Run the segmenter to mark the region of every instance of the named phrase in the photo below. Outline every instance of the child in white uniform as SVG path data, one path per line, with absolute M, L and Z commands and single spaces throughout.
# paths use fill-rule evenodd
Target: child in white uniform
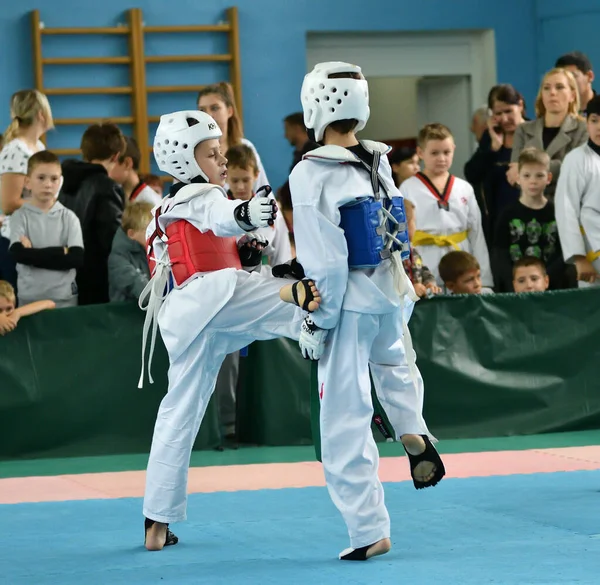
M 229 194 L 230 198 L 238 200 L 249 200 L 256 195 L 253 187 L 259 176 L 259 166 L 253 150 L 247 145 L 242 144 L 229 148 L 226 154 L 228 161 L 228 174 Z M 292 259 L 289 231 L 282 215 L 278 214 L 274 225 L 258 230 L 269 243 L 264 250 L 264 255 L 268 260 L 269 266 L 274 266 L 288 262 Z
M 150 326 L 154 320 L 150 354 L 152 354 L 157 323 L 169 357 L 169 389 L 159 408 L 147 471 L 144 504 L 146 549 L 155 551 L 178 541 L 168 529 L 169 523 L 186 520 L 188 466 L 193 445 L 224 357 L 256 341 L 285 336 L 297 340 L 305 312 L 289 303 L 295 303 L 307 310 L 315 310 L 319 304 L 318 292 L 310 281 L 301 281 L 282 288 L 279 280 L 242 270 L 235 236 L 269 225 L 276 217 L 277 208 L 273 198 L 257 197 L 248 202 L 229 201 L 222 187 L 226 180 L 226 158 L 220 153 L 220 129 L 211 117 L 200 111 L 184 111 L 162 116 L 154 142 L 154 154 L 160 169 L 179 180 L 160 206 L 153 210 L 154 218 L 147 230 L 149 251 L 155 270 L 152 278 L 140 296 L 140 306 L 148 311 L 143 336 L 144 349 Z
M 589 138 L 588 142 L 574 149 L 564 157 L 555 193 L 555 209 L 558 231 L 565 261 L 575 264 L 579 286 L 599 285 L 600 281 L 600 96 L 596 96 L 588 102 L 586 109 L 587 117 L 586 121 Z
M 298 262 L 319 288 L 323 300 L 318 310 L 303 321 L 300 344 L 304 357 L 319 360 L 318 377 L 320 401 L 321 455 L 330 496 L 347 524 L 351 547 L 340 554 L 342 560 L 364 560 L 390 551 L 390 522 L 378 473 L 378 450 L 371 431 L 373 409 L 369 371 L 372 375 L 377 395 L 393 428 L 396 439 L 400 439 L 409 454 L 414 484 L 417 489 L 436 485 L 446 472 L 422 416 L 423 382 L 416 365 L 406 322 L 416 296 L 403 268 L 399 249 L 407 256 L 408 240 L 402 199 L 393 181 L 385 144 L 367 141 L 359 143 L 354 134 L 365 126 L 369 116 L 368 87 L 359 67 L 348 63 L 320 63 L 305 77 L 301 93 L 305 125 L 324 146 L 306 154 L 290 175 Z
M 438 285 L 443 286 L 438 269 L 439 262 L 444 255 L 452 250 L 462 250 L 472 253 L 479 261 L 483 286 L 492 287 L 493 283 L 488 250 L 483 233 L 481 214 L 472 187 L 465 181 L 450 174 L 449 170 L 452 164 L 455 146 L 451 131 L 441 124 L 427 124 L 419 133 L 417 152 L 424 163 L 424 170 L 403 182 L 401 188 L 402 195 L 414 204 L 417 218 L 417 230 L 412 241 L 413 245 L 419 248 L 423 262 L 435 275 Z

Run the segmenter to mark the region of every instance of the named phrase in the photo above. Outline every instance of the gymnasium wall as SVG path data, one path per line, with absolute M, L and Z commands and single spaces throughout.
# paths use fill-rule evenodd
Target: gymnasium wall
M 600 49 L 594 44 L 596 24 L 600 8 L 594 0 L 573 0 L 567 4 L 558 0 L 506 0 L 502 3 L 489 3 L 476 0 L 410 2 L 406 0 L 381 0 L 375 4 L 356 0 L 297 0 L 293 2 L 274 0 L 254 0 L 238 3 L 241 34 L 243 97 L 246 135 L 258 146 L 273 185 L 281 184 L 290 162 L 291 150 L 282 136 L 282 118 L 299 107 L 298 93 L 305 70 L 305 40 L 307 31 L 403 31 L 447 29 L 495 29 L 496 36 L 498 77 L 519 87 L 528 101 L 532 102 L 540 75 L 560 52 L 580 47 L 600 64 Z M 132 6 L 115 0 L 56 0 L 51 3 L 29 0 L 3 3 L 0 26 L 4 58 L 0 64 L 0 127 L 8 123 L 8 101 L 12 91 L 33 85 L 29 11 L 39 7 L 43 22 L 48 26 L 112 26 L 119 22 L 125 23 L 125 11 Z M 146 24 L 214 23 L 224 17 L 224 12 L 235 0 L 208 0 L 201 2 L 186 0 L 138 0 L 135 6 L 142 8 Z M 126 85 L 130 82 L 126 65 L 47 68 L 47 86 Z M 51 99 L 56 117 L 113 116 L 129 114 L 129 96 L 102 96 L 60 97 Z M 214 82 L 227 75 L 227 66 L 218 64 L 156 65 L 148 66 L 147 84 L 182 84 Z M 153 35 L 146 40 L 148 54 L 173 53 L 226 52 L 225 35 Z M 78 41 L 77 56 L 117 55 L 126 53 L 126 38 L 89 38 L 49 37 L 44 40 L 44 54 L 55 56 L 73 55 L 73 43 Z M 154 115 L 170 110 L 195 106 L 194 94 L 150 95 L 149 112 Z M 49 138 L 49 148 L 77 147 L 82 128 L 62 127 Z

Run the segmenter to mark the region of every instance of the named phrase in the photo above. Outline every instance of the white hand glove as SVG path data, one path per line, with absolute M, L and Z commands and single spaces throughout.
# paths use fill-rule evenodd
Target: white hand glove
M 249 201 L 246 201 L 236 207 L 234 211 L 234 217 L 239 226 L 246 231 L 252 231 L 258 228 L 270 226 L 274 225 L 278 210 L 277 205 L 273 197 L 260 195 L 258 194 Z M 270 194 L 270 188 L 262 190 L 263 191 Z
M 274 198 L 270 197 L 265 197 L 255 196 L 249 203 L 248 209 L 249 217 L 249 221 L 254 227 L 259 228 L 265 227 L 273 225 L 277 214 L 278 208 Z
M 302 354 L 305 359 L 315 360 L 319 360 L 323 354 L 325 349 L 325 342 L 328 334 L 328 330 L 319 328 L 308 315 L 304 320 L 301 326 L 301 331 L 299 339 L 299 344 Z

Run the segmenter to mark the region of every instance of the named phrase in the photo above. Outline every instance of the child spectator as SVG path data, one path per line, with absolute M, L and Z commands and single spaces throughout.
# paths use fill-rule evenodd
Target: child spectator
M 228 160 L 227 167 L 229 189 L 228 194 L 230 199 L 249 200 L 255 196 L 253 186 L 257 180 L 260 172 L 258 163 L 253 150 L 244 143 L 230 148 L 225 155 Z M 282 215 L 278 214 L 273 226 L 259 229 L 255 232 L 262 234 L 269 243 L 263 251 L 271 267 L 285 263 L 292 259 L 292 255 L 288 228 Z
M 56 200 L 57 195 L 62 181 L 60 161 L 54 153 L 45 150 L 32 155 L 28 161 L 25 185 L 31 195 L 11 217 L 11 244 L 10 251 L 17 264 L 19 305 L 47 299 L 52 300 L 59 308 L 77 305 L 76 270 L 82 266 L 84 254 L 81 228 L 78 217 Z
M 109 293 L 110 301 L 137 301 L 142 291 L 150 279 L 150 271 L 146 253 L 146 229 L 152 218 L 152 210 L 154 206 L 150 203 L 129 203 L 125 209 L 122 220 L 122 226 L 115 234 L 108 262 L 109 278 Z
M 412 242 L 414 246 L 418 247 L 424 262 L 432 270 L 439 285 L 443 283 L 438 271 L 439 260 L 451 250 L 463 250 L 474 254 L 482 268 L 482 281 L 487 286 L 492 286 L 493 282 L 490 268 L 488 250 L 484 237 L 482 226 L 481 213 L 472 188 L 467 182 L 450 174 L 449 170 L 452 164 L 455 146 L 451 132 L 446 126 L 436 123 L 427 125 L 419 132 L 417 152 L 424 163 L 424 169 L 402 183 L 400 190 L 406 200 L 411 201 L 415 207 L 417 228 Z
M 158 175 L 150 174 L 142 176 L 142 180 L 158 194 L 162 201 L 163 195 L 163 185 L 161 180 Z
M 124 153 L 120 156 L 111 176 L 124 190 L 126 201 L 151 203 L 154 207 L 162 202 L 162 195 L 160 195 L 141 178 L 139 174 L 139 167 L 141 156 L 138 144 L 134 138 L 130 137 L 126 137 L 126 148 Z
M 16 308 L 16 298 L 14 289 L 11 284 L 6 281 L 0 281 L 0 335 L 4 335 L 15 329 L 21 317 L 31 315 L 41 311 L 55 308 L 55 302 L 48 300 L 39 301 Z
M 600 215 L 599 211 L 600 191 L 600 96 L 596 96 L 588 102 L 586 109 L 586 124 L 589 137 L 587 143 L 574 149 L 565 157 L 562 171 L 556 188 L 556 218 L 565 261 L 575 266 L 580 288 L 600 284 Z
M 120 130 L 114 123 L 93 124 L 84 133 L 80 144 L 84 161 L 70 160 L 63 162 L 64 183 L 60 195 L 60 201 L 77 215 L 81 223 L 84 246 L 84 263 L 82 268 L 78 270 L 77 279 L 80 305 L 103 303 L 109 302 L 108 283 L 108 258 L 115 233 L 120 228 L 125 199 L 122 189 L 111 177 L 120 156 L 125 152 L 126 142 Z
M 404 181 L 416 175 L 420 168 L 419 158 L 415 148 L 407 147 L 402 147 L 392 150 L 387 156 L 390 163 L 395 184 L 398 189 Z
M 477 259 L 470 253 L 463 251 L 452 251 L 445 255 L 441 260 L 439 264 L 439 272 L 446 289 L 446 294 L 489 294 L 493 292 L 490 288 L 484 287 L 482 285 L 480 265 Z
M 403 262 L 405 270 L 410 279 L 413 284 L 416 294 L 420 297 L 424 297 L 430 294 L 436 294 L 442 292 L 436 283 L 435 277 L 431 272 L 428 267 L 423 265 L 421 256 L 415 247 L 411 245 L 410 250 L 410 257 Z M 408 229 L 409 240 L 412 241 L 416 228 L 416 220 L 414 206 L 410 201 L 404 200 Z
M 545 292 L 549 287 L 549 279 L 544 262 L 538 257 L 525 256 L 514 263 L 513 268 L 513 288 L 515 293 L 534 292 Z
M 544 191 L 553 178 L 550 172 L 550 156 L 545 152 L 532 146 L 521 151 L 518 161 L 519 183 L 522 191 L 519 200 L 505 209 L 499 216 L 494 235 L 492 258 L 497 292 L 511 292 L 513 288 L 513 263 L 526 256 L 541 258 L 548 269 L 552 289 L 568 288 L 566 266 L 563 260 L 555 214 L 554 205 L 544 196 Z

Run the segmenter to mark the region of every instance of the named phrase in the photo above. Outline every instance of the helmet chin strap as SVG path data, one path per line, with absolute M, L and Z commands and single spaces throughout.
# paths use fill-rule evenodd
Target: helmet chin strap
M 315 138 L 315 130 L 311 128 L 312 129 L 307 129 L 307 135 L 310 141 L 315 142 L 317 142 Z M 322 140 L 319 144 L 323 144 Z

